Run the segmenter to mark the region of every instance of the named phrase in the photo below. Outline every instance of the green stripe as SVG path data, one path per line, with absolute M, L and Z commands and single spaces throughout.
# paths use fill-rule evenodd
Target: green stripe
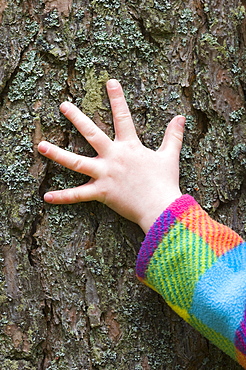
M 214 252 L 204 240 L 198 235 L 187 229 L 181 222 L 175 224 L 173 228 L 169 232 L 163 239 L 154 253 L 147 268 L 147 281 L 169 302 L 182 308 L 187 310 L 191 307 L 194 289 L 196 283 L 203 274 L 216 262 L 217 258 Z
M 235 346 L 234 345 L 231 341 L 219 333 L 218 333 L 204 324 L 199 320 L 193 316 L 191 316 L 188 321 L 190 325 L 191 325 L 214 344 L 218 347 L 224 352 L 226 353 L 235 360 L 236 360 Z

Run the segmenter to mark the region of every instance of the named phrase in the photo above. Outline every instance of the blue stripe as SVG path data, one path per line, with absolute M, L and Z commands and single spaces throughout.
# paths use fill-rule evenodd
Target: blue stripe
M 206 325 L 227 338 L 234 343 L 235 333 L 243 317 L 245 308 L 246 296 L 246 243 L 244 242 L 220 257 L 214 264 L 199 280 L 196 285 L 194 293 L 192 306 L 190 312 L 192 314 Z

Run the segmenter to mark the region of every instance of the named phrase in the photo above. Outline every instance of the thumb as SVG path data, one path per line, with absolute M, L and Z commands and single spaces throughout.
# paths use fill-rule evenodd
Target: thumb
M 182 146 L 184 130 L 185 122 L 185 117 L 180 115 L 173 118 L 168 125 L 161 145 L 158 151 L 167 151 L 171 154 L 175 156 L 179 156 Z

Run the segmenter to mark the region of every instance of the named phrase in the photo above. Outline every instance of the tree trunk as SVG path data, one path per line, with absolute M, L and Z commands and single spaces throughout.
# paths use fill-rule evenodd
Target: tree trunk
M 1 193 L 0 264 L 0 353 L 1 369 L 59 369 L 106 370 L 241 369 L 236 363 L 212 345 L 168 308 L 162 298 L 136 281 L 134 270 L 136 255 L 144 236 L 138 227 L 122 218 L 103 205 L 96 202 L 59 206 L 44 204 L 43 193 L 50 189 L 61 189 L 83 183 L 88 179 L 47 160 L 37 153 L 37 144 L 43 138 L 74 152 L 94 156 L 94 151 L 59 112 L 59 104 L 66 99 L 72 101 L 94 120 L 110 137 L 114 136 L 109 104 L 105 89 L 105 81 L 111 77 L 118 78 L 122 83 L 141 140 L 148 147 L 156 150 L 162 139 L 166 124 L 175 114 L 184 114 L 187 118 L 185 138 L 181 161 L 181 177 L 182 191 L 193 195 L 215 219 L 228 225 L 245 237 L 246 231 L 246 184 L 245 180 L 246 152 L 245 100 L 246 85 L 245 44 L 246 40 L 245 1 L 227 0 L 93 0 L 0 0 L 1 43 L 0 56 L 0 92 L 1 136 L 0 189 Z

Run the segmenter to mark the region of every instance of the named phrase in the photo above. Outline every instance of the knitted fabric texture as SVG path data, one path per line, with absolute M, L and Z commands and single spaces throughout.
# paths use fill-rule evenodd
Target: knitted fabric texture
M 246 369 L 246 244 L 240 236 L 227 227 L 214 221 L 208 215 L 190 195 L 183 195 L 168 207 L 155 222 L 146 236 L 138 255 L 136 268 L 137 276 L 140 280 L 162 295 L 168 304 L 183 318 L 221 349 L 237 361 Z

